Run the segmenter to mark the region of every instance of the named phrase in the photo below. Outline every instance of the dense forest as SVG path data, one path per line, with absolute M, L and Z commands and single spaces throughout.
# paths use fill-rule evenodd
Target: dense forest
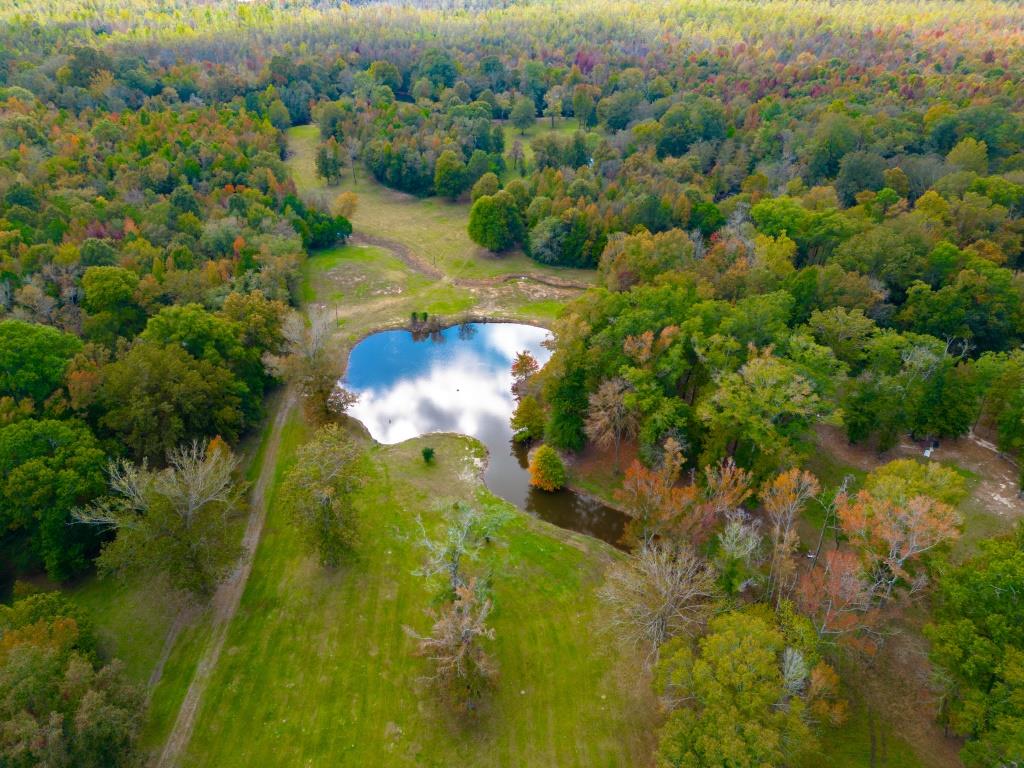
M 372 183 L 411 196 L 409 205 L 465 206 L 464 233 L 492 261 L 524 255 L 547 275 L 586 273 L 591 284 L 558 309 L 547 365 L 521 355 L 514 370 L 516 441 L 531 445 L 537 487 L 560 488 L 575 455 L 608 453 L 606 496 L 631 519 L 597 591 L 605 628 L 637 658 L 658 710 L 642 728 L 657 766 L 807 766 L 852 717 L 844 676 L 862 674 L 891 635 L 911 631 L 928 649 L 920 664 L 939 702 L 930 713 L 968 767 L 1013 766 L 1024 760 L 1024 531 L 1010 522 L 975 536 L 961 509 L 972 479 L 950 465 L 900 458 L 854 478 L 815 476 L 822 428 L 869 454 L 974 437 L 1024 467 L 1024 12 L 1012 2 L 649 1 L 382 4 L 11 0 L 0 7 L 0 581 L 0 766 L 113 766 L 145 762 L 143 689 L 96 640 L 90 616 L 65 591 L 86 579 L 156 573 L 181 605 L 203 606 L 235 570 L 248 489 L 245 458 L 273 418 L 268 396 L 297 391 L 316 436 L 298 450 L 277 497 L 325 569 L 336 569 L 371 536 L 349 510 L 381 472 L 372 451 L 335 425 L 355 399 L 334 385 L 343 371 L 329 318 L 308 308 L 303 285 L 310 257 L 351 239 L 357 194 L 302 194 L 293 170 L 289 130 L 315 125 L 314 175 L 325 190 Z M 496 572 L 465 568 L 504 526 L 461 511 L 429 552 L 441 582 L 431 634 L 407 633 L 471 718 L 501 680 L 492 670 Z

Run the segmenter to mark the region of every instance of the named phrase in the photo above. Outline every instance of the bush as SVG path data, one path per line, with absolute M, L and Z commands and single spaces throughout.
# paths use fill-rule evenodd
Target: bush
M 428 446 L 423 448 L 421 452 L 423 460 L 427 465 L 433 464 L 435 457 L 435 452 L 434 448 Z
M 563 463 L 557 452 L 549 446 L 543 444 L 535 453 L 529 467 L 531 485 L 549 492 L 559 490 L 564 486 L 566 479 L 566 471 Z

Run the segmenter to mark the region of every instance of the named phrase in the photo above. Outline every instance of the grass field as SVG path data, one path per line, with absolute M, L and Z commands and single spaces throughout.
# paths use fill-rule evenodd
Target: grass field
M 539 523 L 490 496 L 475 475 L 483 447 L 467 437 L 436 436 L 372 450 L 374 469 L 360 498 L 364 530 L 356 559 L 336 572 L 325 571 L 304 551 L 274 498 L 249 584 L 203 706 L 186 763 L 197 766 L 295 765 L 370 766 L 633 766 L 647 762 L 653 709 L 646 681 L 595 632 L 597 607 L 594 595 L 605 562 L 617 555 L 603 544 Z M 474 567 L 493 576 L 496 638 L 492 647 L 501 675 L 485 708 L 469 725 L 452 716 L 421 678 L 428 670 L 402 629 L 405 624 L 425 631 L 432 590 L 415 571 L 424 554 L 416 539 L 415 517 L 421 514 L 429 531 L 438 532 L 454 498 L 506 512 L 510 518 Z M 287 424 L 277 472 L 287 468 L 294 450 L 309 433 L 299 420 Z M 428 443 L 437 450 L 437 464 L 428 468 L 420 458 L 420 447 Z
M 589 284 L 595 278 L 592 271 L 553 268 L 538 264 L 519 251 L 496 255 L 478 247 L 469 238 L 467 232 L 469 203 L 451 202 L 438 197 L 419 198 L 389 189 L 379 184 L 361 167 L 357 168 L 358 181 L 354 183 L 347 171 L 340 185 L 329 187 L 315 173 L 315 154 L 319 139 L 319 131 L 315 124 L 290 128 L 288 138 L 291 155 L 289 162 L 298 192 L 307 196 L 319 196 L 328 201 L 344 190 L 355 191 L 360 201 L 352 220 L 356 232 L 395 241 L 410 249 L 424 261 L 453 279 L 475 279 L 499 277 L 510 274 L 530 274 L 554 276 Z

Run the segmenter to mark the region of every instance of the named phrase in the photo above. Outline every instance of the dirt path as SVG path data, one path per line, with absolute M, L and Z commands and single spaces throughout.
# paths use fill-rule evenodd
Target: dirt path
M 1011 521 L 1024 517 L 1024 501 L 1018 493 L 1018 468 L 990 443 L 973 435 L 953 440 L 943 440 L 930 456 L 933 460 L 952 463 L 977 475 L 979 479 L 972 492 L 981 509 L 996 517 Z M 904 438 L 890 450 L 880 455 L 869 447 L 850 444 L 838 428 L 820 425 L 817 430 L 820 445 L 840 460 L 865 471 L 870 471 L 896 458 L 922 457 L 925 446 Z
M 162 677 L 163 671 L 180 634 L 183 629 L 194 621 L 200 612 L 195 606 L 185 606 L 180 609 L 167 633 L 160 655 L 147 682 L 147 697 L 150 697 Z
M 250 512 L 242 542 L 242 554 L 234 572 L 217 590 L 212 601 L 212 635 L 200 659 L 172 729 L 156 764 L 158 768 L 170 768 L 179 765 L 185 749 L 189 743 L 203 695 L 221 654 L 230 624 L 236 612 L 250 573 L 266 516 L 266 493 L 274 474 L 283 426 L 294 404 L 294 397 L 287 392 L 281 401 L 272 423 L 258 478 L 250 498 Z

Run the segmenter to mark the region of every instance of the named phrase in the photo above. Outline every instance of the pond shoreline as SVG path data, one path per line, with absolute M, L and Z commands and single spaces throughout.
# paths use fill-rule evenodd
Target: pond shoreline
M 490 315 L 467 315 L 457 318 L 438 318 L 430 323 L 395 323 L 384 329 L 369 331 L 345 345 L 347 352 L 340 384 L 362 398 L 348 413 L 379 445 L 390 445 L 436 433 L 462 434 L 478 440 L 487 450 L 480 473 L 486 488 L 527 514 L 621 548 L 621 536 L 629 518 L 621 507 L 571 483 L 561 491 L 548 494 L 531 486 L 523 447 L 514 444 L 509 420 L 515 407 L 511 392 L 510 369 L 516 352 L 526 348 L 546 363 L 550 355 L 550 328 L 543 323 L 510 321 Z

